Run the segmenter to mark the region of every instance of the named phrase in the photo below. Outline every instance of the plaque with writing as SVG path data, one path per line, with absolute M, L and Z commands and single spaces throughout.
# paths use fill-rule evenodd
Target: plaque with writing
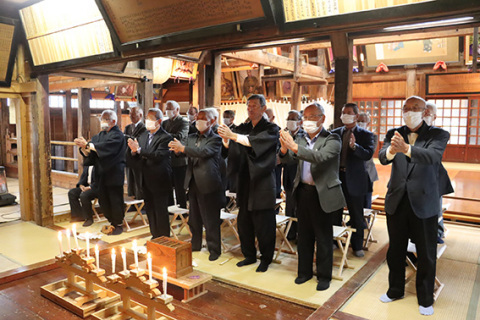
M 173 33 L 206 27 L 256 19 L 265 17 L 260 0 L 146 0 L 101 0 L 107 14 L 111 21 L 122 44 L 142 40 L 158 37 Z

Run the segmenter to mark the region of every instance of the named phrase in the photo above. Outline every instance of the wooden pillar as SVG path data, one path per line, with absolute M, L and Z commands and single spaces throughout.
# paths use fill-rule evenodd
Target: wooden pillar
M 204 64 L 200 64 L 198 68 L 199 71 L 198 74 L 196 82 L 197 86 L 198 94 L 198 108 L 201 109 L 205 108 L 206 104 L 206 78 L 205 80 L 206 72 L 206 65 Z
M 473 30 L 473 44 L 472 49 L 473 47 L 472 54 L 472 70 L 475 74 L 477 71 L 477 65 L 478 49 L 478 45 L 479 41 L 478 32 L 479 32 L 478 27 L 474 27 Z
M 335 95 L 334 122 L 334 127 L 342 126 L 340 118 L 342 109 L 344 104 L 352 101 L 353 71 L 353 60 L 352 56 L 353 52 L 353 40 L 349 38 L 347 33 L 338 32 L 331 35 L 331 41 L 333 53 L 335 60 Z
M 9 127 L 9 108 L 7 104 L 7 99 L 0 99 L 0 165 L 5 166 L 7 162 L 6 149 L 6 136 L 9 131 L 8 129 Z
M 300 77 L 301 63 L 300 58 L 300 54 L 298 45 L 294 46 L 293 47 L 294 68 L 293 77 L 293 84 L 291 100 L 291 109 L 294 110 L 301 110 L 301 100 L 302 96 L 301 91 L 301 86 L 298 81 Z
M 328 101 L 327 92 L 327 84 L 323 85 L 318 85 L 314 86 L 312 93 L 313 98 L 323 98 Z M 317 65 L 321 67 L 324 71 L 324 74 L 328 74 L 328 73 L 325 67 L 326 55 L 326 50 L 324 49 L 318 49 L 317 52 Z
M 416 71 L 415 67 L 409 67 L 411 68 L 407 68 L 406 73 L 406 98 L 411 96 L 413 95 L 417 95 L 416 76 Z
M 145 114 L 148 109 L 153 108 L 153 102 L 154 98 L 153 91 L 153 80 L 145 77 L 141 82 L 137 84 L 137 100 L 138 104 L 143 110 Z M 153 70 L 153 59 L 147 59 L 140 61 L 140 68 L 147 70 Z
M 90 132 L 90 101 L 91 89 L 79 88 L 78 91 L 78 132 L 77 136 L 85 138 L 87 141 L 91 139 Z M 78 154 L 78 171 L 79 177 L 83 170 L 83 158 L 81 154 Z
M 213 95 L 214 93 L 213 102 L 213 106 L 220 107 L 221 103 L 221 54 L 215 54 L 214 57 L 214 71 L 213 69 L 214 75 L 214 84 Z
M 121 102 L 119 101 L 115 101 L 114 104 L 114 110 L 117 116 L 117 125 L 122 131 L 122 109 Z
M 69 142 L 73 142 L 74 138 L 73 127 L 73 120 L 71 102 L 72 95 L 70 90 L 65 92 L 64 101 L 62 112 L 62 119 L 64 135 L 64 140 Z M 65 146 L 64 148 L 65 152 L 65 156 L 72 158 L 74 153 L 73 152 L 73 146 Z M 74 161 L 66 161 L 66 171 L 70 172 L 74 172 Z

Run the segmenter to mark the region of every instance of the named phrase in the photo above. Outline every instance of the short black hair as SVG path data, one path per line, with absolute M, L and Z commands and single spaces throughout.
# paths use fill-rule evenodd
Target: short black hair
M 266 106 L 266 100 L 264 96 L 265 95 L 259 94 L 254 94 L 249 97 L 248 96 L 247 102 L 251 100 L 256 99 L 259 101 L 261 107 Z
M 358 104 L 352 103 L 347 103 L 345 104 L 344 104 L 343 108 L 352 108 L 355 114 L 358 115 L 359 113 L 359 109 L 357 105 Z
M 223 114 L 223 116 L 234 117 L 235 117 L 235 111 L 233 110 L 225 110 Z

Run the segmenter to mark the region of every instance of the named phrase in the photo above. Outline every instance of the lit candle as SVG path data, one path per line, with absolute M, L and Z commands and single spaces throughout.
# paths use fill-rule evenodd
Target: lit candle
M 166 298 L 167 294 L 167 272 L 166 267 L 163 267 L 163 287 L 164 295 Z
M 72 235 L 73 233 L 76 248 L 79 248 L 76 229 L 76 225 L 75 222 L 72 226 Z
M 60 252 L 60 256 L 63 256 L 62 240 L 62 234 L 60 230 L 58 233 L 58 239 Z
M 123 271 L 125 272 L 127 271 L 126 266 L 126 254 L 125 249 L 126 248 L 122 247 L 121 254 L 123 262 Z
M 85 231 L 86 245 L 87 258 L 90 258 L 89 247 L 89 232 L 87 231 L 86 233 Z
M 99 250 L 98 245 L 95 245 L 95 249 L 96 263 L 97 270 L 101 269 L 99 267 Z
M 149 253 L 147 253 L 147 261 L 149 276 L 149 280 L 152 281 L 152 261 L 151 254 Z
M 115 273 L 115 261 L 116 263 L 115 259 L 116 260 L 115 250 L 113 247 L 111 252 L 112 266 L 112 273 Z
M 68 251 L 66 252 L 71 252 L 70 239 L 70 229 L 66 229 L 67 246 Z
M 135 267 L 138 271 L 139 266 L 138 265 L 138 253 L 137 240 L 133 240 L 132 245 L 132 246 L 134 253 L 135 265 Z

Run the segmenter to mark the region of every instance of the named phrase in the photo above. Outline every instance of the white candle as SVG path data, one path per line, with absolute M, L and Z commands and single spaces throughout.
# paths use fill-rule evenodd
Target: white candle
M 70 229 L 66 229 L 67 246 L 67 250 L 68 248 L 67 252 L 71 252 L 70 239 Z
M 134 253 L 135 265 L 135 267 L 138 271 L 139 266 L 138 265 L 138 253 L 137 240 L 133 240 L 132 245 L 132 246 Z
M 60 230 L 58 233 L 58 240 L 60 252 L 60 256 L 63 256 L 62 238 L 62 234 Z
M 149 280 L 152 281 L 152 261 L 151 254 L 149 253 L 147 253 L 147 261 L 149 276 Z
M 87 231 L 86 233 L 85 231 L 86 245 L 87 258 L 90 258 L 89 247 L 89 232 Z
M 123 271 L 125 272 L 127 271 L 126 264 L 126 254 L 125 249 L 126 248 L 122 247 L 121 254 L 123 262 Z
M 116 259 L 115 250 L 113 247 L 111 252 L 112 266 L 112 274 L 116 273 L 115 272 L 115 265 Z
M 79 248 L 76 229 L 76 225 L 75 222 L 72 226 L 72 235 L 73 233 L 76 248 Z
M 96 262 L 96 266 L 97 270 L 101 269 L 99 267 L 99 250 L 98 245 L 95 245 L 95 250 Z
M 166 297 L 167 293 L 167 272 L 166 267 L 163 267 L 163 288 L 164 294 Z

